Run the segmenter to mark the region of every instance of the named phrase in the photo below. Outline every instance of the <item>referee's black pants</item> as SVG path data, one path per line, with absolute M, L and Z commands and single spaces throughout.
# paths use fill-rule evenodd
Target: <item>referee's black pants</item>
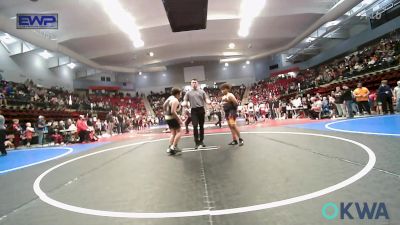
M 205 111 L 204 107 L 199 107 L 195 108 L 192 108 L 191 111 L 192 122 L 193 126 L 193 130 L 194 140 L 196 144 L 200 144 L 204 139 L 204 129 L 205 115 Z M 199 135 L 199 131 L 200 130 L 200 133 Z M 198 130 L 198 128 L 199 126 L 199 130 Z

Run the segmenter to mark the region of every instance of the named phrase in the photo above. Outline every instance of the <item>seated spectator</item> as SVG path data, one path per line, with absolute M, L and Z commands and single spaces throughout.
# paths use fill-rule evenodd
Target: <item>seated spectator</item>
M 62 135 L 60 134 L 59 125 L 58 127 L 58 123 L 56 120 L 54 123 L 53 121 L 52 127 L 51 125 L 53 131 L 51 135 L 52 140 L 56 145 L 61 144 L 63 143 L 63 139 L 64 139 Z

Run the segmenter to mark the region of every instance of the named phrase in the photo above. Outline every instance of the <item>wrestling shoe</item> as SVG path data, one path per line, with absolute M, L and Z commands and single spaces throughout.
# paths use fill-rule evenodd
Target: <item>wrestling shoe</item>
M 243 146 L 244 144 L 244 140 L 241 138 L 239 138 L 239 146 Z
M 238 144 L 237 140 L 234 140 L 227 145 L 237 145 Z

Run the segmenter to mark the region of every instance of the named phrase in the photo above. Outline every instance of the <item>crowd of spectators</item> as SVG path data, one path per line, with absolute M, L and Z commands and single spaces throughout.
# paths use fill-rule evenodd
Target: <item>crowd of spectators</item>
M 289 99 L 283 98 L 279 99 L 275 96 L 262 101 L 254 102 L 250 101 L 248 105 L 243 106 L 241 113 L 244 117 L 253 112 L 256 118 L 272 119 L 303 118 L 319 119 L 326 118 L 352 118 L 356 115 L 360 116 L 366 114 L 371 115 L 372 113 L 381 115 L 392 114 L 396 111 L 400 114 L 400 79 L 395 87 L 389 86 L 387 80 L 383 80 L 377 88 L 369 89 L 359 82 L 355 88 L 345 85 L 336 86 L 335 90 L 323 95 L 319 93 L 306 95 L 300 94 Z M 396 110 L 393 106 L 396 105 Z
M 29 111 L 44 110 L 47 112 L 53 112 L 58 111 L 63 112 L 63 119 L 48 118 L 48 122 L 42 125 L 45 116 L 41 116 L 37 121 L 19 117 L 10 112 L 4 126 L 7 132 L 6 141 L 7 146 L 16 148 L 22 144 L 29 146 L 33 143 L 37 144 L 50 143 L 60 144 L 85 141 L 93 141 L 104 135 L 109 135 L 118 134 L 135 130 L 141 130 L 160 123 L 158 119 L 153 117 L 146 111 L 142 97 L 138 93 L 133 98 L 130 94 L 116 93 L 107 93 L 85 94 L 77 92 L 70 92 L 57 87 L 45 88 L 28 79 L 23 83 L 19 83 L 0 80 L 0 104 L 2 112 L 6 112 L 12 109 Z M 86 116 L 78 119 L 67 112 L 73 112 L 80 113 L 85 112 Z M 104 116 L 104 113 L 111 112 L 105 117 L 101 118 L 97 115 L 102 112 Z M 86 135 L 81 135 L 83 130 Z M 85 122 L 81 122 L 84 118 Z
M 63 120 L 48 120 L 43 116 L 39 116 L 36 121 L 31 121 L 21 124 L 19 119 L 13 118 L 10 123 L 3 124 L 7 134 L 6 139 L 6 146 L 12 148 L 17 148 L 22 145 L 31 146 L 31 144 L 36 144 L 40 145 L 49 144 L 59 145 L 80 142 L 78 143 L 96 141 L 101 138 L 131 132 L 137 130 L 142 130 L 148 128 L 153 125 L 156 125 L 160 122 L 150 116 L 142 114 L 134 114 L 130 112 L 130 109 L 126 108 L 119 111 L 110 111 L 104 119 L 98 118 L 96 114 L 79 115 L 79 119 L 70 118 Z
M 362 74 L 397 65 L 400 63 L 400 36 L 394 36 L 389 38 L 383 38 L 378 42 L 363 48 L 348 55 L 319 66 L 305 70 L 299 71 L 297 75 L 289 74 L 284 74 L 268 78 L 253 85 L 250 90 L 250 98 L 254 103 L 263 102 L 269 99 L 273 96 L 281 96 L 299 92 L 301 90 L 318 87 L 318 86 L 329 83 L 336 80 L 340 80 Z
M 137 113 L 145 112 L 145 108 L 141 97 L 137 96 L 132 97 L 130 94 L 117 93 L 110 94 L 110 93 L 91 95 L 70 92 L 59 87 L 45 88 L 36 84 L 31 80 L 27 79 L 24 83 L 19 83 L 2 80 L 0 83 L 0 103 L 2 108 L 7 108 L 7 106 L 18 106 L 23 109 L 37 109 L 60 110 L 84 110 L 107 111 L 114 110 L 117 108 L 128 108 L 135 111 Z
M 250 89 L 249 100 L 253 106 L 258 116 L 264 115 L 265 118 L 278 119 L 301 116 L 313 118 L 336 117 L 351 117 L 365 113 L 371 114 L 371 110 L 379 114 L 393 113 L 392 100 L 397 102 L 396 96 L 391 93 L 395 92 L 387 84 L 379 87 L 375 90 L 369 90 L 363 86 L 352 89 L 346 86 L 337 86 L 335 91 L 323 96 L 317 93 L 315 96 L 301 94 L 303 90 L 315 88 L 321 85 L 329 83 L 336 80 L 342 80 L 347 78 L 400 64 L 400 40 L 398 36 L 381 39 L 380 41 L 339 59 L 336 59 L 329 63 L 317 66 L 317 67 L 301 71 L 296 75 L 292 73 L 278 75 L 254 84 Z M 296 96 L 288 99 L 289 94 Z M 248 110 L 248 106 L 244 106 L 244 111 Z M 380 89 L 385 86 L 385 93 Z M 301 108 L 302 115 L 299 114 Z M 362 92 L 362 96 L 358 93 Z

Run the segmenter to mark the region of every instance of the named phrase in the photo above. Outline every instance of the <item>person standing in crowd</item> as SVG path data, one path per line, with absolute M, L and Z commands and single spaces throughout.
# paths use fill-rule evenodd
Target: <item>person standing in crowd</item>
M 268 105 L 269 119 L 274 120 L 276 117 L 274 110 L 274 100 L 271 98 L 269 98 L 267 102 Z
M 121 110 L 117 115 L 116 117 L 117 131 L 118 134 L 122 134 L 123 132 L 123 123 L 124 121 L 123 116 Z
M 275 95 L 273 98 L 273 109 L 275 117 L 275 119 L 276 119 L 280 120 L 281 118 L 279 117 L 281 117 L 280 113 L 279 102 L 278 98 Z
M 185 95 L 184 99 L 184 103 L 185 107 L 188 107 L 188 101 L 190 104 L 191 112 L 193 128 L 193 133 L 195 145 L 196 150 L 200 146 L 205 148 L 204 139 L 204 133 L 205 111 L 205 104 L 210 104 L 210 101 L 206 95 L 206 93 L 198 87 L 198 83 L 197 79 L 192 79 L 191 82 L 192 90 L 188 91 Z
M 7 154 L 6 148 L 5 146 L 6 136 L 5 119 L 3 115 L 0 115 L 0 150 L 1 154 L 0 156 L 6 156 Z
M 357 86 L 357 88 L 353 91 L 354 97 L 355 95 L 356 100 L 359 110 L 360 113 L 365 112 L 366 112 L 370 115 L 371 114 L 370 105 L 369 107 L 368 97 L 370 92 L 369 91 L 366 87 L 363 87 L 362 83 L 358 83 Z
M 169 143 L 169 148 L 167 149 L 167 153 L 171 155 L 176 155 L 174 154 L 178 153 L 182 151 L 178 148 L 178 144 L 181 137 L 181 123 L 183 126 L 183 123 L 180 117 L 177 112 L 178 112 L 180 108 L 180 104 L 178 99 L 181 97 L 181 89 L 177 88 L 173 88 L 171 91 L 171 96 L 167 98 L 163 105 L 163 109 L 165 113 L 165 118 L 171 132 L 171 135 Z
M 21 137 L 22 129 L 19 123 L 19 120 L 17 119 L 13 119 L 12 132 L 14 136 L 13 143 L 16 150 L 19 146 L 21 141 Z
M 249 123 L 252 122 L 256 121 L 255 120 L 254 107 L 254 105 L 252 101 L 250 101 L 247 106 L 247 108 L 249 116 Z
M 111 110 L 107 115 L 106 117 L 107 125 L 107 130 L 109 135 L 112 136 L 113 132 L 114 124 L 114 118 Z
M 397 80 L 397 85 L 394 89 L 394 97 L 396 104 L 396 110 L 399 114 L 400 112 L 400 79 L 398 82 Z
M 349 88 L 348 86 L 344 85 L 342 87 L 343 91 L 342 98 L 346 107 L 347 111 L 347 118 L 353 118 L 354 116 L 352 104 L 353 104 L 353 99 L 352 92 Z
M 311 106 L 311 108 L 309 112 L 310 114 L 310 118 L 313 119 L 320 119 L 320 115 L 322 111 L 322 101 L 317 97 L 311 97 L 310 99 L 312 103 Z
M 222 115 L 220 107 L 217 103 L 214 107 L 213 105 L 213 111 L 212 115 L 217 115 L 218 120 L 215 124 L 215 126 L 219 126 L 220 129 L 222 126 Z
M 392 99 L 393 94 L 391 89 L 389 85 L 387 85 L 387 80 L 382 80 L 381 85 L 378 89 L 378 98 L 382 103 L 382 109 L 384 114 L 387 114 L 388 112 L 388 107 L 391 114 L 394 114 Z
M 44 116 L 40 116 L 39 115 L 37 124 L 37 128 L 36 131 L 37 129 L 38 140 L 38 144 L 43 146 L 44 142 L 44 133 L 46 125 L 46 122 Z
M 89 139 L 89 135 L 88 126 L 85 120 L 85 119 L 84 115 L 80 115 L 78 120 L 77 123 L 77 131 L 79 138 L 79 143 L 81 143 L 87 141 Z
M 238 103 L 236 97 L 230 92 L 232 87 L 230 84 L 224 83 L 226 84 L 222 84 L 220 88 L 223 94 L 222 101 L 222 103 L 228 125 L 231 131 L 233 140 L 229 145 L 235 145 L 239 144 L 239 146 L 243 146 L 244 142 L 240 135 L 239 129 L 238 128 L 236 124 L 237 112 Z
M 343 96 L 342 98 L 343 93 L 340 87 L 341 86 L 337 86 L 335 91 L 334 94 L 335 99 L 334 103 L 336 107 L 337 112 L 337 116 L 340 117 L 346 117 L 346 108 L 343 103 L 344 103 Z
M 25 138 L 26 138 L 27 146 L 30 147 L 33 135 L 35 131 L 30 122 L 28 122 L 27 124 L 26 122 Z

